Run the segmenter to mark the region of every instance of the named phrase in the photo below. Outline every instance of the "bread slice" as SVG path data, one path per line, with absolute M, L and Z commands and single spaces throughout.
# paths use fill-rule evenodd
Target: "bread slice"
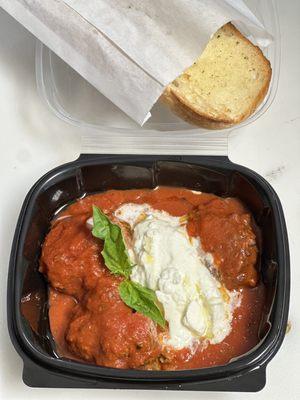
M 232 24 L 228 23 L 216 32 L 201 55 L 196 62 L 169 85 L 167 87 L 161 97 L 161 101 L 168 105 L 178 116 L 190 123 L 210 129 L 220 129 L 229 127 L 239 123 L 249 117 L 257 108 L 267 94 L 272 74 L 270 63 L 264 56 L 261 50 L 241 34 Z

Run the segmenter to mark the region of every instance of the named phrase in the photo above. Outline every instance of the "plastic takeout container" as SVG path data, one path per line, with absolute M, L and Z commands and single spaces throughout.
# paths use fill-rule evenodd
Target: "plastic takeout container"
M 275 192 L 265 180 L 247 168 L 231 163 L 227 157 L 217 156 L 209 156 L 93 155 L 82 155 L 78 160 L 61 166 L 49 172 L 36 183 L 26 197 L 19 218 L 12 247 L 8 281 L 8 324 L 11 338 L 14 345 L 24 362 L 23 379 L 27 385 L 41 387 L 113 388 L 227 391 L 258 391 L 264 387 L 266 366 L 278 350 L 285 336 L 289 301 L 289 281 L 290 277 L 288 244 L 286 228 L 280 202 Z M 232 196 L 240 198 L 250 209 L 262 233 L 262 242 L 260 264 L 262 277 L 267 289 L 267 298 L 261 322 L 260 343 L 248 353 L 233 360 L 227 365 L 201 369 L 178 371 L 145 371 L 116 369 L 86 364 L 56 356 L 54 343 L 49 330 L 47 299 L 47 285 L 43 275 L 38 272 L 38 266 L 42 243 L 50 226 L 50 222 L 57 211 L 67 204 L 88 194 L 111 189 L 153 188 L 159 185 L 177 186 L 216 194 L 220 196 Z M 21 311 L 21 298 L 29 295 L 36 300 L 30 314 L 30 324 Z
M 175 147 L 183 151 L 193 143 L 194 150 L 198 147 L 194 137 L 211 131 L 195 127 L 184 122 L 177 117 L 163 104 L 157 103 L 152 110 L 152 117 L 142 128 L 115 106 L 68 65 L 46 47 L 38 41 L 36 53 L 36 73 L 38 90 L 47 103 L 49 107 L 60 119 L 85 130 L 93 130 L 103 137 L 103 145 L 107 152 L 112 152 L 115 141 L 119 138 L 123 139 L 127 137 L 134 140 L 138 144 L 151 143 L 162 149 L 163 154 Z M 249 7 L 274 37 L 274 42 L 264 51 L 272 66 L 273 72 L 270 89 L 263 103 L 254 114 L 246 121 L 229 130 L 240 128 L 253 122 L 263 115 L 273 102 L 277 90 L 280 68 L 280 36 L 276 0 L 245 0 Z M 178 143 L 181 139 L 183 143 Z
M 12 247 L 8 280 L 8 324 L 11 338 L 14 345 L 24 362 L 23 379 L 28 386 L 43 387 L 157 389 L 171 390 L 258 391 L 264 387 L 266 378 L 266 367 L 279 348 L 284 338 L 288 314 L 290 282 L 288 240 L 282 209 L 277 195 L 267 182 L 253 171 L 232 163 L 227 157 L 227 130 L 210 132 L 190 126 L 177 118 L 163 106 L 157 104 L 154 108 L 152 117 L 142 129 L 132 121 L 46 47 L 38 42 L 36 54 L 36 69 L 38 90 L 59 118 L 79 128 L 82 138 L 82 154 L 79 159 L 52 170 L 36 183 L 26 197 L 19 218 Z M 86 364 L 56 356 L 55 347 L 49 328 L 47 301 L 47 285 L 45 279 L 38 271 L 38 266 L 42 243 L 50 227 L 51 220 L 57 211 L 67 204 L 87 194 L 112 189 L 153 188 L 158 185 L 179 186 L 225 196 L 239 197 L 249 207 L 262 233 L 261 272 L 268 294 L 260 331 L 260 343 L 248 353 L 223 366 L 201 369 L 178 371 L 144 371 L 115 369 Z M 262 115 L 272 103 L 277 89 L 280 65 L 280 37 L 275 0 L 247 0 L 248 5 L 274 36 L 274 43 L 265 51 L 272 64 L 273 74 L 270 90 L 264 102 L 252 117 L 238 127 L 251 123 Z M 21 299 L 29 294 L 37 301 L 29 320 L 21 312 Z

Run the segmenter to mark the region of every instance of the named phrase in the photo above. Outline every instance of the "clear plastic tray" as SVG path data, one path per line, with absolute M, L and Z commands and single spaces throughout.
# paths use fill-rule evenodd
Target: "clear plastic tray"
M 36 58 L 36 74 L 38 90 L 47 103 L 50 109 L 62 120 L 83 129 L 85 133 L 84 145 L 87 151 L 94 152 L 101 146 L 101 152 L 114 152 L 132 153 L 144 151 L 148 152 L 176 154 L 180 153 L 223 154 L 227 152 L 227 132 L 252 123 L 265 113 L 272 103 L 277 90 L 280 68 L 280 34 L 276 4 L 276 0 L 246 0 L 247 4 L 274 37 L 274 42 L 265 50 L 265 54 L 271 63 L 273 71 L 270 89 L 264 101 L 254 114 L 246 121 L 228 130 L 212 131 L 195 127 L 184 122 L 178 118 L 162 104 L 158 103 L 151 109 L 152 116 L 143 127 L 139 126 L 114 105 L 75 71 L 49 49 L 39 42 L 37 43 Z

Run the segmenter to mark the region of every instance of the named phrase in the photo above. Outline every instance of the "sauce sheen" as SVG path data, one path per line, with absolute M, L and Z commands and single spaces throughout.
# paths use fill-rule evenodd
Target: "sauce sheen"
M 192 369 L 226 364 L 233 358 L 246 353 L 259 342 L 258 333 L 265 297 L 265 288 L 259 281 L 259 275 L 256 267 L 258 256 L 258 249 L 254 222 L 250 213 L 239 200 L 231 198 L 221 198 L 211 194 L 199 193 L 180 188 L 159 187 L 154 190 L 147 189 L 118 191 L 114 190 L 88 196 L 73 203 L 56 217 L 43 245 L 40 263 L 40 270 L 47 278 L 50 286 L 49 297 L 49 317 L 51 331 L 57 346 L 59 355 L 103 366 L 121 368 L 161 370 Z M 160 339 L 162 331 L 152 320 L 126 306 L 119 297 L 118 287 L 123 278 L 111 274 L 105 266 L 101 253 L 103 246 L 101 240 L 94 238 L 86 222 L 92 215 L 92 205 L 101 208 L 110 218 L 114 219 L 114 212 L 122 205 L 127 203 L 147 204 L 155 210 L 164 211 L 175 217 L 188 216 L 187 231 L 191 237 L 200 238 L 202 249 L 213 256 L 215 268 L 214 274 L 227 289 L 239 291 L 241 295 L 240 306 L 234 310 L 231 332 L 220 343 L 212 344 L 202 341 L 192 348 L 175 349 L 162 344 Z

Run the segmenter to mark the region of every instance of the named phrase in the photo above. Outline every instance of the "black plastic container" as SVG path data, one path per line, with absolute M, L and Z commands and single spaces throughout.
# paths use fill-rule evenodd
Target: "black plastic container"
M 17 225 L 12 248 L 8 281 L 8 323 L 11 339 L 16 349 L 24 361 L 23 380 L 29 386 L 42 387 L 115 388 L 229 391 L 258 391 L 264 387 L 266 366 L 278 350 L 284 338 L 288 314 L 290 276 L 288 242 L 284 218 L 280 202 L 275 192 L 265 180 L 251 170 L 231 163 L 227 157 L 183 156 L 157 156 L 83 155 L 77 160 L 54 169 L 39 180 L 29 192 L 24 202 Z M 249 207 L 262 233 L 261 272 L 268 293 L 266 306 L 261 325 L 261 342 L 250 352 L 223 366 L 195 370 L 173 371 L 142 371 L 108 368 L 90 365 L 66 359 L 59 359 L 55 354 L 55 347 L 49 331 L 47 311 L 47 286 L 43 277 L 38 271 L 38 263 L 41 245 L 50 226 L 50 221 L 57 210 L 69 203 L 87 194 L 112 189 L 153 188 L 158 185 L 177 186 L 214 193 L 221 196 L 234 196 L 239 198 Z M 36 308 L 30 325 L 21 312 L 21 299 L 29 293 L 36 297 Z M 36 330 L 30 327 L 35 324 Z

